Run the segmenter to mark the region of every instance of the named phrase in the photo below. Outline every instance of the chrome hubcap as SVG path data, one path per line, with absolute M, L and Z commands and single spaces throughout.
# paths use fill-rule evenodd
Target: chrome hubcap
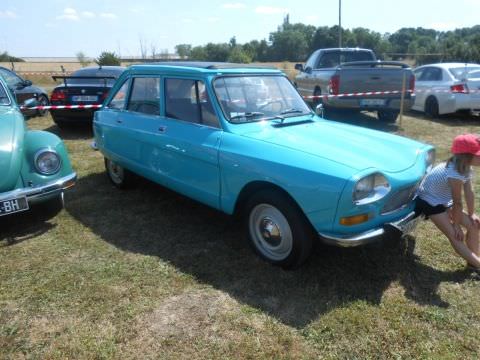
M 281 261 L 288 257 L 292 250 L 293 246 L 293 238 L 291 229 L 287 219 L 277 208 L 269 204 L 259 204 L 252 209 L 249 218 L 249 232 L 255 246 L 260 253 L 268 259 L 275 261 Z
M 123 168 L 115 163 L 111 161 L 108 162 L 109 166 L 108 165 L 110 175 L 112 179 L 116 184 L 120 184 L 123 182 L 124 174 Z

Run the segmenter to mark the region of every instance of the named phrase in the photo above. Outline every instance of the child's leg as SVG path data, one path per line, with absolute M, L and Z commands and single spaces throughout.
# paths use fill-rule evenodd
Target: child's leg
M 466 243 L 468 247 L 472 252 L 478 256 L 480 256 L 480 231 L 478 226 L 470 219 L 465 212 L 462 219 L 462 225 L 466 227 L 467 231 Z
M 450 221 L 449 215 L 445 211 L 443 213 L 429 216 L 430 218 L 435 225 L 446 235 L 455 251 L 471 265 L 477 268 L 480 268 L 480 257 L 476 254 L 462 241 L 457 240 L 455 237 L 455 232 L 453 226 Z M 478 231 L 477 234 L 478 237 Z

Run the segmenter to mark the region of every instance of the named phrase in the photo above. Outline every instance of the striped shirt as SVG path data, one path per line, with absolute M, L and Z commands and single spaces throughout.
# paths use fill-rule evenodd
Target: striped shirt
M 434 167 L 427 175 L 422 182 L 417 191 L 418 196 L 433 206 L 442 205 L 449 207 L 453 205 L 452 192 L 448 180 L 449 179 L 456 179 L 461 180 L 463 184 L 464 184 L 471 179 L 473 174 L 471 170 L 465 175 L 460 174 L 455 168 L 454 163 L 450 162 L 447 167 L 445 162 L 443 162 Z

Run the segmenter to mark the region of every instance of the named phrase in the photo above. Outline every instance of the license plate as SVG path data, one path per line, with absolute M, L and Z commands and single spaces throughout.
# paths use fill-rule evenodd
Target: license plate
M 86 95 L 81 95 L 77 96 L 72 96 L 72 101 L 75 102 L 94 102 L 98 101 L 98 96 Z
M 360 100 L 360 105 L 363 106 L 383 106 L 386 104 L 386 100 L 382 99 L 362 99 L 364 100 Z
M 22 198 L 21 198 L 5 200 L 0 201 L 0 216 L 8 215 L 9 214 L 24 211 L 29 209 L 28 203 L 25 197 L 24 197 Z

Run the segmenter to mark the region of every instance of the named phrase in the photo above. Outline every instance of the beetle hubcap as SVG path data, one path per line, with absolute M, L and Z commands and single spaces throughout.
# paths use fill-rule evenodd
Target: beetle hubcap
M 249 218 L 249 231 L 255 247 L 265 257 L 273 261 L 281 261 L 288 257 L 292 250 L 293 246 L 293 238 L 290 226 L 284 215 L 276 208 L 269 204 L 259 204 L 252 209 Z

